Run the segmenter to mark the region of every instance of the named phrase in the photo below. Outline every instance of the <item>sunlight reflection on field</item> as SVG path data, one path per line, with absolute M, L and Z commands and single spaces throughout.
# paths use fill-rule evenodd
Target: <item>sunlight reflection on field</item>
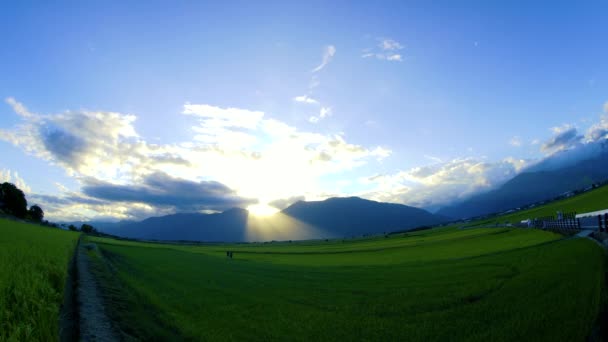
M 257 215 L 249 215 L 247 220 L 246 235 L 246 240 L 249 241 L 288 240 L 301 240 L 318 238 L 323 235 L 323 231 L 311 225 L 279 212 L 267 216 Z

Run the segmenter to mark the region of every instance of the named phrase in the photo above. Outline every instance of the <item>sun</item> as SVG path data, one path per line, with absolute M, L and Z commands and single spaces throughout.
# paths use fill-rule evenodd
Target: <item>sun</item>
M 255 216 L 265 217 L 270 216 L 278 212 L 279 211 L 278 209 L 267 204 L 254 204 L 256 205 L 251 205 L 247 207 L 248 211 Z

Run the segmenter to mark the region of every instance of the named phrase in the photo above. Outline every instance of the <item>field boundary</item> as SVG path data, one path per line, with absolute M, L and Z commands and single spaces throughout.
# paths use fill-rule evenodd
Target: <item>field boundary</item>
M 80 334 L 79 323 L 79 316 L 77 292 L 78 286 L 78 278 L 77 257 L 81 239 L 79 239 L 74 249 L 72 257 L 69 262 L 65 286 L 64 289 L 64 299 L 60 310 L 59 327 L 59 340 L 62 342 L 68 342 L 77 340 Z
M 389 246 L 381 248 L 359 249 L 351 251 L 333 251 L 311 252 L 271 252 L 273 251 L 265 252 L 243 251 L 239 251 L 239 253 L 273 254 L 307 255 L 308 254 L 349 254 L 365 252 L 381 252 L 387 250 L 403 248 L 418 247 L 427 245 L 444 243 L 448 241 L 461 240 L 466 240 L 495 235 L 507 233 L 511 230 L 505 229 L 506 230 L 489 232 L 469 236 L 459 237 L 452 239 L 441 239 L 430 241 L 422 240 L 410 245 Z M 397 239 L 401 237 L 397 237 L 393 239 Z
M 91 249 L 90 264 L 90 271 L 96 282 L 99 294 L 108 319 L 116 336 L 121 340 L 164 341 L 186 341 L 193 340 L 182 336 L 176 327 L 159 318 L 161 311 L 153 304 L 146 302 L 145 298 L 140 295 L 136 295 L 136 291 L 119 273 L 115 264 L 121 262 L 113 254 L 103 248 L 103 243 L 88 243 L 96 248 Z M 137 320 L 140 324 L 139 326 L 131 325 L 132 320 Z
M 474 235 L 452 238 L 454 239 L 442 239 L 430 241 L 422 240 L 410 245 L 404 245 L 388 246 L 380 248 L 364 248 L 346 251 L 329 251 L 325 250 L 321 251 L 303 252 L 266 251 L 242 250 L 237 247 L 232 248 L 226 247 L 240 254 L 278 255 L 312 255 L 329 254 L 333 255 L 338 254 L 351 254 L 372 252 L 372 253 L 404 248 L 411 248 L 434 244 L 446 243 L 446 241 L 463 240 L 473 239 L 488 236 L 508 233 L 516 227 L 504 228 L 506 227 L 500 227 L 504 230 L 498 231 L 490 231 Z M 400 239 L 406 237 L 394 237 L 390 239 Z M 174 248 L 169 248 L 180 252 L 181 250 Z M 479 227 L 483 229 L 487 227 Z

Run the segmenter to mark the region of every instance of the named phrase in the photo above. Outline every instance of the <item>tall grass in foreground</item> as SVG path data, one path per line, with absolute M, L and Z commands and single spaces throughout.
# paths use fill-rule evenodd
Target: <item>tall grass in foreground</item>
M 67 268 L 79 235 L 75 233 L 33 225 L 0 219 L 0 341 L 58 341 L 58 321 L 60 306 L 63 299 L 63 293 L 67 272 Z

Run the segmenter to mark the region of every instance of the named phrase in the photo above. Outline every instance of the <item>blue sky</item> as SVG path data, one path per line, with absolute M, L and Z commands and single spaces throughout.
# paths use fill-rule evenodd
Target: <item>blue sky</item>
M 0 4 L 0 97 L 6 101 L 0 108 L 0 177 L 22 184 L 32 194 L 27 198 L 46 207 L 49 218 L 140 218 L 153 214 L 179 211 L 220 210 L 229 205 L 280 207 L 296 199 L 318 199 L 336 195 L 350 195 L 433 208 L 500 184 L 532 163 L 571 146 L 542 149 L 546 143 L 573 129 L 588 142 L 589 130 L 606 124 L 604 106 L 608 99 L 608 27 L 605 22 L 608 5 L 601 2 L 450 1 L 426 2 L 179 2 L 57 2 L 24 1 Z M 157 179 L 177 187 L 188 181 L 200 194 L 185 201 L 154 185 Z M 123 194 L 141 194 L 141 202 Z

